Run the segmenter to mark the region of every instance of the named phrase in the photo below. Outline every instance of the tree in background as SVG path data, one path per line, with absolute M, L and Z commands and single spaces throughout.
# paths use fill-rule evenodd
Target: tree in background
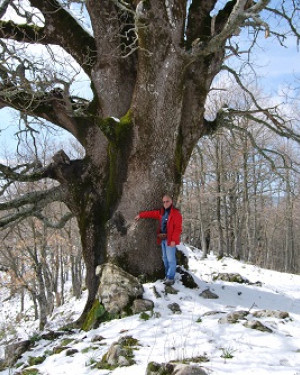
M 300 272 L 299 256 L 300 252 L 298 228 L 299 224 L 298 208 L 300 196 L 297 187 L 299 176 L 299 146 L 289 140 L 285 140 L 267 129 L 264 125 L 255 123 L 246 117 L 241 119 L 235 119 L 230 127 L 219 129 L 214 135 L 201 139 L 193 153 L 185 174 L 181 202 L 182 209 L 185 213 L 184 234 L 192 245 L 202 248 L 205 257 L 210 250 L 220 257 L 224 255 L 231 256 L 265 267 L 286 272 L 296 273 Z M 232 86 L 232 98 L 241 96 L 236 87 Z M 272 159 L 265 153 L 269 150 L 273 155 Z
M 266 0 L 253 1 L 245 0 L 225 1 L 221 7 L 219 1 L 155 0 L 88 0 L 84 2 L 49 0 L 2 0 L 0 8 L 1 66 L 0 106 L 13 108 L 21 112 L 21 120 L 28 132 L 34 135 L 36 128 L 45 126 L 45 121 L 72 134 L 85 149 L 85 157 L 72 161 L 63 150 L 53 156 L 53 162 L 43 167 L 35 160 L 25 165 L 11 166 L 1 165 L 1 175 L 6 181 L 1 193 L 14 181 L 24 182 L 50 178 L 59 183 L 46 192 L 42 190 L 28 193 L 0 205 L 0 209 L 7 212 L 1 220 L 2 228 L 24 217 L 34 216 L 43 221 L 45 207 L 54 201 L 63 201 L 78 221 L 87 273 L 88 299 L 79 324 L 93 304 L 99 281 L 95 273 L 96 266 L 107 261 L 117 264 L 134 275 L 143 274 L 150 277 L 158 276 L 163 268 L 158 249 L 155 245 L 153 223 L 142 223 L 137 231 L 130 225 L 137 212 L 158 205 L 162 194 L 167 191 L 177 199 L 183 175 L 194 147 L 200 138 L 213 132 L 233 116 L 243 116 L 247 111 L 222 107 L 217 109 L 213 117 L 204 116 L 206 99 L 214 79 L 222 70 L 232 74 L 242 87 L 240 76 L 229 64 L 231 57 L 235 62 L 244 53 L 249 54 L 253 45 L 262 34 L 283 44 L 287 35 L 299 35 L 297 29 L 298 15 L 296 2 L 290 1 L 271 6 L 271 2 Z M 250 116 L 279 134 L 299 140 L 299 136 L 282 119 L 275 107 L 267 109 L 253 97 Z M 244 31 L 249 35 L 248 45 L 240 45 L 238 35 Z M 284 25 L 273 29 L 270 21 L 273 16 L 283 21 Z M 83 80 L 90 81 L 90 97 L 82 85 Z

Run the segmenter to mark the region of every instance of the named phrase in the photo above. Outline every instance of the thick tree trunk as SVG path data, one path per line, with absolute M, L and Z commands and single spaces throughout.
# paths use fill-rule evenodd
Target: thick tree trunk
M 86 158 L 77 169 L 74 162 L 73 173 L 66 178 L 60 175 L 59 181 L 66 184 L 69 195 L 68 206 L 77 218 L 82 242 L 83 255 L 87 270 L 86 283 L 89 293 L 87 304 L 79 321 L 83 319 L 91 307 L 97 292 L 99 280 L 95 272 L 97 266 L 109 260 L 135 276 L 142 274 L 151 279 L 164 275 L 160 249 L 156 244 L 156 222 L 142 221 L 135 225 L 134 218 L 139 211 L 161 207 L 161 196 L 167 192 L 172 195 L 175 203 L 179 193 L 182 176 L 194 146 L 201 136 L 209 131 L 210 122 L 204 120 L 204 106 L 212 80 L 220 70 L 224 55 L 224 46 L 217 51 L 206 55 L 192 55 L 192 50 L 187 53 L 182 48 L 182 31 L 185 26 L 185 5 L 176 6 L 176 15 L 171 19 L 168 9 L 162 10 L 162 2 L 152 1 L 150 7 L 144 2 L 136 15 L 135 24 L 139 39 L 139 50 L 128 59 L 118 58 L 110 51 L 119 49 L 120 43 L 119 36 L 120 30 L 103 42 L 103 29 L 99 28 L 99 18 L 102 25 L 106 24 L 108 13 L 117 24 L 117 9 L 108 2 L 100 6 L 95 0 L 88 0 L 88 8 L 94 11 L 92 21 L 95 34 L 99 36 L 97 61 L 93 67 L 91 76 L 95 97 L 90 110 L 94 112 L 89 119 L 76 124 L 76 135 L 86 149 Z

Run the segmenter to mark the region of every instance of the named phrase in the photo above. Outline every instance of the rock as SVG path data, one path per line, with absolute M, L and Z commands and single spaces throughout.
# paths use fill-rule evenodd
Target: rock
M 126 336 L 119 338 L 118 342 L 114 342 L 110 347 L 107 353 L 103 356 L 101 361 L 95 366 L 99 369 L 107 369 L 109 366 L 111 370 L 117 367 L 128 366 L 132 366 L 135 362 L 133 358 L 133 349 L 138 345 L 139 345 L 138 341 L 130 336 Z
M 101 302 L 109 314 L 120 314 L 125 311 L 126 312 L 130 306 L 133 300 L 142 297 L 144 290 L 142 285 L 137 278 L 131 275 L 115 265 L 107 263 L 101 266 L 98 270 L 100 277 L 100 284 L 98 294 Z
M 5 362 L 7 367 L 12 367 L 22 355 L 24 353 L 29 350 L 32 345 L 31 341 L 29 340 L 24 340 L 22 341 L 21 341 L 9 344 L 5 347 Z
M 45 356 L 39 356 L 35 357 L 29 356 L 28 358 L 28 362 L 29 366 L 33 366 L 38 365 L 44 362 L 46 358 Z
M 189 268 L 188 262 L 188 258 L 184 253 L 184 252 L 177 248 L 176 249 L 176 261 L 179 266 L 183 266 L 187 271 Z
M 246 328 L 255 329 L 263 332 L 267 332 L 272 333 L 273 331 L 269 328 L 264 325 L 260 322 L 256 320 L 252 321 L 248 321 L 243 324 Z
M 105 339 L 103 336 L 99 335 L 95 335 L 91 340 L 91 342 L 97 342 L 101 341 Z
M 180 306 L 176 303 L 171 303 L 173 304 L 169 304 L 168 307 L 173 313 L 181 313 L 181 311 Z
M 68 349 L 66 352 L 66 356 L 71 356 L 79 352 L 78 351 L 77 349 L 70 348 L 72 349 Z
M 105 358 L 107 363 L 111 366 L 115 366 L 118 364 L 118 360 L 120 356 L 122 356 L 126 355 L 126 353 L 119 344 L 115 343 L 113 344 L 112 344 L 107 353 Z
M 250 312 L 246 311 L 240 310 L 242 311 L 236 311 L 229 313 L 226 317 L 220 318 L 218 322 L 221 324 L 224 324 L 228 323 L 232 324 L 236 323 L 240 320 L 245 318 L 249 313 Z
M 0 358 L 0 371 L 4 370 L 7 366 L 6 361 L 4 359 Z
M 132 311 L 134 314 L 151 310 L 154 308 L 154 304 L 153 301 L 146 299 L 137 299 L 133 301 L 132 310 Z
M 16 375 L 42 375 L 40 371 L 35 367 L 29 367 L 24 369 L 19 372 L 13 373 Z
M 172 373 L 172 375 L 206 375 L 208 374 L 205 370 L 198 366 L 193 365 L 177 364 L 174 369 Z
M 154 294 L 156 298 L 161 298 L 161 295 L 157 290 L 155 286 L 153 286 L 152 289 Z
M 165 293 L 168 294 L 178 294 L 178 290 L 177 290 L 173 287 L 169 285 L 165 285 Z
M 208 373 L 202 368 L 198 366 L 193 365 L 179 364 L 168 363 L 166 364 L 160 364 L 156 362 L 150 362 L 147 367 L 146 371 L 146 375 L 208 375 Z
M 46 340 L 53 341 L 62 336 L 66 334 L 66 332 L 64 331 L 48 331 L 50 332 L 43 333 L 41 336 L 41 338 Z
M 208 289 L 204 290 L 200 295 L 202 297 L 206 299 L 218 299 L 219 297 L 218 295 L 212 292 Z
M 198 288 L 198 286 L 191 274 L 183 269 L 182 267 L 177 267 L 177 271 L 181 276 L 181 281 L 184 286 L 188 288 L 193 289 Z
M 64 346 L 55 346 L 53 349 L 53 354 L 60 354 L 62 351 L 71 349 L 70 347 Z
M 160 364 L 156 362 L 151 362 L 147 364 L 146 375 L 152 375 L 171 374 L 173 370 L 173 366 L 171 372 L 169 370 L 168 373 L 166 367 L 165 369 L 165 364 Z
M 126 367 L 131 365 L 130 361 L 125 357 L 124 356 L 120 356 L 118 359 L 118 363 L 120 367 Z
M 271 310 L 259 310 L 261 311 L 257 311 L 252 314 L 253 316 L 258 318 L 273 317 L 279 319 L 284 319 L 289 318 L 289 314 L 290 313 L 276 310 L 275 311 Z
M 241 283 L 245 283 L 249 284 L 250 283 L 248 279 L 244 277 L 237 273 L 221 273 L 213 277 L 213 280 L 220 280 L 224 281 Z

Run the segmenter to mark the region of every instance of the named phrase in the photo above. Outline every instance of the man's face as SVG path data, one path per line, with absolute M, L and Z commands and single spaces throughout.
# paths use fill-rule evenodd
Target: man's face
M 164 196 L 163 199 L 163 205 L 165 209 L 168 209 L 172 204 L 172 199 L 168 196 Z

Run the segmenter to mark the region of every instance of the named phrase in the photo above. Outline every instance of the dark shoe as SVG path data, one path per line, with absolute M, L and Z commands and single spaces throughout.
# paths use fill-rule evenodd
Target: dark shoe
M 174 284 L 174 280 L 170 279 L 167 278 L 164 282 L 165 285 L 170 286 Z

